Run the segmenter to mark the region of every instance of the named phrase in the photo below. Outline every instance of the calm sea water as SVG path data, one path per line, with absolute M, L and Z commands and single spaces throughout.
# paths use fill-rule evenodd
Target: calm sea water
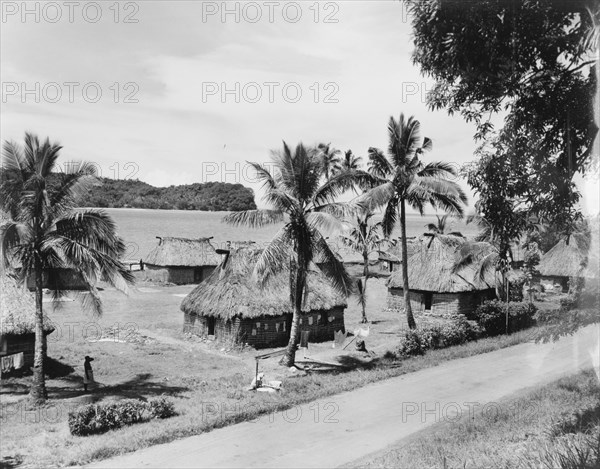
M 258 243 L 265 243 L 270 241 L 282 225 L 275 225 L 257 229 L 253 229 L 242 227 L 232 227 L 221 222 L 222 218 L 229 212 L 212 212 L 169 210 L 131 209 L 105 209 L 113 218 L 117 224 L 119 233 L 125 240 L 128 246 L 127 259 L 138 260 L 145 257 L 156 245 L 158 236 L 162 237 L 169 236 L 188 238 L 213 237 L 212 243 L 216 247 L 225 247 L 227 241 L 254 241 Z M 425 224 L 437 221 L 434 215 L 422 216 L 411 214 L 407 216 L 407 236 L 418 236 L 426 231 Z M 459 231 L 468 236 L 474 235 L 477 230 L 473 225 L 465 225 L 463 220 L 451 220 L 449 224 L 449 231 Z M 400 235 L 399 229 L 395 229 L 394 238 Z

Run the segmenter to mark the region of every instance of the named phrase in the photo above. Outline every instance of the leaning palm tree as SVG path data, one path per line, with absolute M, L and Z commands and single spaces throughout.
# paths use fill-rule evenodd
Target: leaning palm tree
M 324 169 L 324 173 L 326 180 L 329 180 L 336 172 L 340 172 L 342 170 L 340 157 L 339 156 L 341 152 L 340 150 L 336 149 L 329 143 L 326 144 L 322 143 L 317 147 Z
M 308 273 L 315 258 L 319 260 L 318 267 L 331 282 L 334 288 L 347 296 L 352 290 L 351 279 L 342 262 L 334 255 L 321 232 L 342 228 L 341 217 L 351 214 L 351 208 L 346 204 L 336 203 L 335 198 L 354 184 L 354 175 L 349 171 L 322 182 L 326 177 L 325 166 L 318 151 L 300 144 L 292 151 L 284 141 L 283 150 L 272 152 L 273 172 L 257 163 L 250 163 L 255 170 L 265 190 L 264 199 L 272 209 L 252 210 L 231 213 L 224 218 L 225 223 L 255 227 L 284 222 L 283 226 L 262 253 L 255 267 L 255 274 L 264 284 L 274 274 L 289 266 L 290 276 L 290 301 L 294 308 L 293 318 L 289 342 L 281 364 L 289 367 L 294 365 L 296 349 L 299 341 L 299 322 L 305 297 Z
M 369 275 L 369 265 L 368 258 L 371 253 L 379 251 L 384 239 L 381 233 L 381 222 L 375 223 L 368 223 L 374 214 L 372 211 L 367 210 L 359 213 L 356 218 L 356 223 L 347 235 L 342 235 L 341 239 L 344 244 L 354 251 L 363 255 L 363 278 L 358 280 L 357 285 L 359 303 L 362 309 L 362 323 L 368 323 L 366 312 L 366 295 L 367 283 Z
M 105 212 L 94 210 L 74 210 L 77 199 L 98 183 L 93 165 L 86 163 L 72 163 L 66 173 L 54 173 L 61 148 L 58 144 L 51 144 L 48 138 L 42 144 L 35 135 L 26 133 L 24 147 L 12 142 L 5 142 L 0 177 L 0 208 L 7 218 L 0 228 L 0 238 L 3 268 L 16 272 L 18 280 L 22 283 L 31 277 L 35 282 L 35 295 L 36 311 L 33 380 L 29 396 L 36 405 L 47 399 L 44 370 L 45 352 L 43 297 L 43 273 L 47 270 L 63 268 L 72 269 L 80 273 L 84 281 L 88 294 L 81 296 L 83 305 L 97 314 L 101 313 L 101 301 L 95 285 L 98 280 L 106 281 L 121 291 L 126 292 L 128 283 L 132 283 L 134 278 L 120 260 L 126 249 L 125 242 L 117 236 L 115 224 Z M 55 290 L 53 299 L 58 300 L 63 293 Z
M 408 326 L 412 329 L 416 327 L 409 299 L 408 267 L 407 263 L 408 255 L 406 236 L 406 204 L 424 214 L 424 205 L 428 204 L 458 216 L 463 216 L 463 206 L 467 200 L 465 193 L 458 184 L 446 178 L 456 175 L 454 168 L 445 162 L 421 163 L 420 156 L 433 147 L 430 139 L 421 137 L 419 122 L 411 116 L 407 121 L 402 113 L 398 121 L 391 117 L 388 124 L 389 142 L 387 158 L 380 149 L 370 147 L 369 152 L 369 172 L 380 180 L 380 184 L 367 192 L 361 197 L 361 203 L 372 209 L 385 206 L 382 224 L 383 232 L 386 237 L 390 236 L 399 217 L 401 232 L 403 284 L 404 299 Z

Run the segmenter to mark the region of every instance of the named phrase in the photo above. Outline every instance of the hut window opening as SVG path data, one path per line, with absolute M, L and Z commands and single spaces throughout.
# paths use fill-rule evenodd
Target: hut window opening
M 286 331 L 286 327 L 287 327 L 285 322 L 281 323 L 283 324 L 283 331 L 285 332 Z
M 279 323 L 275 323 L 276 331 L 277 332 L 279 332 L 280 325 Z
M 308 321 L 309 325 L 313 325 L 313 317 L 311 316 L 309 316 Z
M 207 335 L 215 335 L 215 325 L 216 321 L 215 317 L 208 317 L 207 320 Z
M 265 325 L 264 329 L 267 330 L 268 330 L 269 326 L 268 328 L 268 323 L 265 323 L 264 327 Z
M 424 308 L 426 311 L 430 311 L 432 307 L 433 293 L 429 292 L 424 294 Z

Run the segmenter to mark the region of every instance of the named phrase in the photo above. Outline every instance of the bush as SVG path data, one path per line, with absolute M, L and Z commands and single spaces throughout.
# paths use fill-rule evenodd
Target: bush
M 402 357 L 407 357 L 421 355 L 425 354 L 426 347 L 422 344 L 420 330 L 416 329 L 405 331 L 404 337 L 401 342 L 398 351 L 398 355 Z
M 68 423 L 71 434 L 78 436 L 84 436 L 94 434 L 99 434 L 131 424 L 147 421 L 153 418 L 165 418 L 176 415 L 173 402 L 164 397 L 160 397 L 146 402 L 134 399 L 127 399 L 115 402 L 85 405 L 68 414 Z
M 172 401 L 163 396 L 153 399 L 148 402 L 149 411 L 152 418 L 157 418 L 162 419 L 171 417 L 176 415 L 174 404 Z
M 426 326 L 422 328 L 406 331 L 398 349 L 398 355 L 404 357 L 423 355 L 428 349 L 439 349 L 462 344 L 475 339 L 478 333 L 471 324 L 464 318 L 461 318 L 441 326 Z
M 492 300 L 485 302 L 478 307 L 476 313 L 478 322 L 488 336 L 496 336 L 506 332 L 506 310 L 508 307 L 509 323 L 509 333 L 515 332 L 532 326 L 536 323 L 534 317 L 538 309 L 532 303 L 516 302 L 505 303 L 497 300 Z

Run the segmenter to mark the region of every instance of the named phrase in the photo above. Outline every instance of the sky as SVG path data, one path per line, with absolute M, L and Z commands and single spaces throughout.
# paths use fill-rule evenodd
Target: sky
M 237 182 L 254 189 L 260 207 L 262 191 L 246 161 L 269 163 L 270 150 L 282 148 L 282 143 L 315 145 L 323 142 L 366 159 L 368 147 L 387 147 L 387 123 L 391 115 L 414 115 L 421 123 L 422 133 L 433 140 L 433 150 L 424 159 L 450 162 L 457 168 L 473 159 L 475 126 L 443 111 L 429 111 L 424 96 L 433 83 L 411 61 L 412 44 L 410 18 L 402 1 L 284 2 L 160 1 L 124 2 L 3 2 L 0 38 L 0 80 L 2 84 L 0 139 L 21 141 L 26 130 L 63 144 L 61 161 L 84 160 L 95 162 L 102 177 L 137 178 L 156 186 L 212 181 Z M 583 212 L 598 213 L 598 180 L 579 180 L 584 195 Z M 456 181 L 469 193 L 470 212 L 475 200 L 464 179 Z

